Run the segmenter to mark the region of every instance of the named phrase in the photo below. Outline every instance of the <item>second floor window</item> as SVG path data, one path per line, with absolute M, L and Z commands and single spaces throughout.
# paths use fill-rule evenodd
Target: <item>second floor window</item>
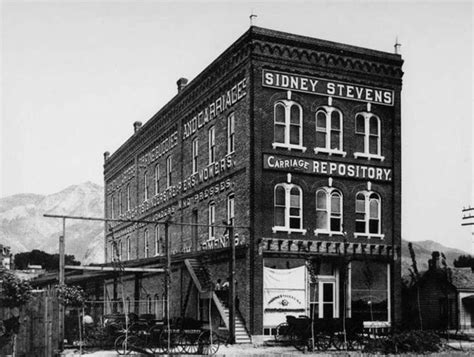
M 130 184 L 127 184 L 126 191 L 126 210 L 129 211 L 130 211 L 131 207 L 131 189 Z
M 159 193 L 160 187 L 159 189 L 160 181 L 160 169 L 159 164 L 156 164 L 155 166 L 154 173 L 155 191 L 155 195 Z
M 198 138 L 194 138 L 192 142 L 192 172 L 193 174 L 197 172 L 198 168 L 198 148 L 199 150 L 198 142 Z
M 208 146 L 209 154 L 209 164 L 211 164 L 215 162 L 215 151 L 216 147 L 215 140 L 215 127 L 213 126 L 209 129 L 208 133 L 209 147 Z
M 370 191 L 364 191 L 356 193 L 356 222 L 355 235 L 382 236 L 381 231 L 381 198 L 377 193 Z
M 362 112 L 357 114 L 355 118 L 356 146 L 356 151 L 353 155 L 357 158 L 360 157 L 370 159 L 376 159 L 383 160 L 384 158 L 381 154 L 381 141 L 380 118 L 372 113 L 368 112 Z
M 148 230 L 145 230 L 144 233 L 144 257 L 147 258 L 148 258 L 149 254 L 149 239 Z
M 215 237 L 215 226 L 214 228 L 215 222 L 215 204 L 214 202 L 210 202 L 208 208 L 208 226 L 209 224 L 208 231 L 209 239 L 214 239 Z
M 126 241 L 127 249 L 126 247 L 127 251 L 127 260 L 130 260 L 131 258 L 131 241 L 130 237 L 127 237 Z
M 286 183 L 276 184 L 274 191 L 274 223 L 273 232 L 281 231 L 306 233 L 302 228 L 302 201 L 303 203 L 302 194 L 302 190 L 298 185 Z
M 144 200 L 146 201 L 148 200 L 149 182 L 148 177 L 148 173 L 146 170 L 144 173 Z
M 330 233 L 335 232 L 342 233 L 342 195 L 340 191 L 326 187 L 317 190 L 316 195 L 316 233 L 322 233 L 320 232 Z
M 120 216 L 123 212 L 122 198 L 122 194 L 123 194 L 121 190 L 119 190 L 118 195 L 118 200 L 119 214 Z
M 160 225 L 156 225 L 154 235 L 154 254 L 156 255 L 160 255 L 162 252 L 161 242 L 160 233 Z
M 302 113 L 302 107 L 297 103 L 290 100 L 278 100 L 274 106 L 274 135 L 273 148 L 286 148 L 289 150 L 296 149 L 304 152 L 306 149 L 303 145 Z
M 315 153 L 324 152 L 324 153 L 345 155 L 346 154 L 343 150 L 343 116 L 341 111 L 331 106 L 325 106 L 318 109 L 316 113 L 316 144 Z
M 234 223 L 234 194 L 230 194 L 227 198 L 227 222 L 233 225 Z
M 228 116 L 227 121 L 227 153 L 229 154 L 234 152 L 234 148 L 235 144 L 234 140 L 235 136 L 235 115 L 236 114 L 232 113 Z
M 111 218 L 115 218 L 115 207 L 114 196 L 112 193 L 111 198 L 111 202 L 110 200 L 111 206 L 110 205 L 111 214 Z
M 166 181 L 168 189 L 172 184 L 172 157 L 171 155 L 167 157 L 166 164 Z

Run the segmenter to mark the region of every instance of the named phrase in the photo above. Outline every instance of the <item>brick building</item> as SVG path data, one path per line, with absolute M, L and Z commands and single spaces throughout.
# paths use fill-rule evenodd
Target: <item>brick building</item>
M 247 334 L 256 339 L 271 335 L 287 315 L 311 315 L 317 318 L 358 317 L 384 327 L 400 320 L 401 181 L 400 97 L 403 60 L 399 55 L 259 28 L 253 26 L 192 81 L 178 80 L 178 94 L 142 126 L 138 121 L 134 125 L 134 133 L 113 155 L 105 154 L 105 210 L 108 218 L 139 219 L 150 223 L 110 223 L 106 232 L 106 261 L 110 263 L 118 259 L 126 266 L 159 267 L 165 264 L 166 240 L 164 222 L 169 220 L 168 233 L 171 262 L 171 287 L 170 316 L 187 316 L 205 320 L 209 317 L 224 328 L 229 326 L 224 298 L 211 290 L 218 280 L 224 282 L 229 275 L 229 238 L 222 222 L 231 222 L 235 227 L 236 258 L 237 336 Z M 110 278 L 106 283 L 106 298 L 115 300 L 125 294 L 130 311 L 163 315 L 163 306 L 158 304 L 164 293 L 164 274 L 143 273 L 123 276 L 122 282 Z

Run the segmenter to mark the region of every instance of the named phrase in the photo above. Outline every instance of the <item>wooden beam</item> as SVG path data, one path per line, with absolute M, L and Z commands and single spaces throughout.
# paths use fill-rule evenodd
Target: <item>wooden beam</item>
M 99 271 L 114 271 L 135 272 L 140 272 L 161 273 L 165 272 L 165 269 L 161 268 L 129 268 L 125 267 L 121 268 L 108 267 L 94 266 L 82 266 L 66 265 L 65 268 L 67 269 L 78 270 Z

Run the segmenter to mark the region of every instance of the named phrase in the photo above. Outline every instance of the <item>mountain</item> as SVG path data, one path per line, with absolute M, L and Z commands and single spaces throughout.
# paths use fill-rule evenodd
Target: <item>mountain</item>
M 415 253 L 415 257 L 417 265 L 419 271 L 428 270 L 428 260 L 431 259 L 431 253 L 434 251 L 438 251 L 445 254 L 447 263 L 448 266 L 452 266 L 455 259 L 462 255 L 468 255 L 469 253 L 458 249 L 446 247 L 439 243 L 430 240 L 416 241 L 411 242 Z M 408 269 L 412 267 L 412 262 L 408 247 L 408 241 L 402 240 L 402 275 L 408 275 Z
M 42 215 L 47 214 L 70 215 L 78 216 L 103 217 L 103 187 L 90 182 L 71 186 L 59 192 L 49 195 L 21 194 L 0 198 L 0 244 L 11 247 L 13 254 L 37 249 L 52 253 L 58 253 L 58 240 L 62 232 L 62 220 L 58 218 L 47 218 Z M 66 220 L 66 254 L 72 254 L 84 264 L 104 262 L 103 240 L 103 222 L 76 220 Z

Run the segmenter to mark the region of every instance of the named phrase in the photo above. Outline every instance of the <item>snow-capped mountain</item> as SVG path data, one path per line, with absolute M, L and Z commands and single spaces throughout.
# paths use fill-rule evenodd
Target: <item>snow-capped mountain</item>
M 103 187 L 90 182 L 81 184 L 70 186 L 60 192 L 49 195 L 21 194 L 0 198 L 0 244 L 11 246 L 13 254 L 38 249 L 51 253 L 58 253 L 58 238 L 62 233 L 62 219 L 46 218 L 43 214 L 64 214 L 78 216 L 103 217 Z M 99 263 L 104 261 L 103 238 L 104 225 L 100 222 L 77 220 L 66 220 L 66 254 L 72 254 L 83 263 Z

